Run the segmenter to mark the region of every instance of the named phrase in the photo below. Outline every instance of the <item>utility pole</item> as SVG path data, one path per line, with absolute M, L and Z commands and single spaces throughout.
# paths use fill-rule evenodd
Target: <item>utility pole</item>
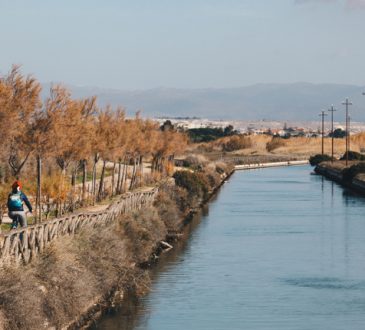
M 350 140 L 349 123 L 349 116 L 348 112 L 349 110 L 349 106 L 352 105 L 352 101 L 351 103 L 347 97 L 346 99 L 342 104 L 346 106 L 346 167 L 348 164 L 348 154 L 350 150 Z
M 349 114 L 348 119 L 349 134 L 348 139 L 348 150 L 350 153 L 350 149 L 351 143 L 350 136 L 351 132 L 350 134 L 351 121 L 351 117 Z
M 327 115 L 323 109 L 321 113 L 321 114 L 318 115 L 322 117 L 322 156 L 324 153 L 324 117 L 327 116 Z
M 332 105 L 330 109 L 327 111 L 331 112 L 331 132 L 332 140 L 331 157 L 331 162 L 333 162 L 334 156 L 334 121 L 333 119 L 334 113 L 336 110 L 333 105 Z

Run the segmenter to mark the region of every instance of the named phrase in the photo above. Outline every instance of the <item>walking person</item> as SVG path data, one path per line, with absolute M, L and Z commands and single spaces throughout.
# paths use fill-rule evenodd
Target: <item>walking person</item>
M 11 229 L 16 229 L 19 225 L 22 227 L 27 227 L 27 219 L 25 211 L 24 212 L 23 202 L 25 203 L 30 213 L 32 213 L 32 207 L 27 197 L 21 190 L 21 184 L 19 181 L 15 181 L 12 186 L 12 192 L 9 194 L 7 206 L 8 206 L 9 216 L 13 221 Z

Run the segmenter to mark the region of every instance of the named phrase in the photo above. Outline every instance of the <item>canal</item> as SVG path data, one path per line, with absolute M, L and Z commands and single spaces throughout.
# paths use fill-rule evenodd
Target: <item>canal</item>
M 189 239 L 180 243 L 171 253 L 163 257 L 154 271 L 151 294 L 136 302 L 132 301 L 106 316 L 97 324 L 96 329 L 160 330 L 169 329 L 180 330 L 251 329 L 309 329 L 365 329 L 365 199 L 345 190 L 337 184 L 312 174 L 310 166 L 301 166 L 236 172 L 202 214 L 196 217 L 186 230 Z

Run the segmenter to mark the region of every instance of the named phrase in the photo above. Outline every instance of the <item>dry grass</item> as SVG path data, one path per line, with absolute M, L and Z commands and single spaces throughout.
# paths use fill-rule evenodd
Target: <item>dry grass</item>
M 147 262 L 150 258 L 152 252 L 158 248 L 159 242 L 165 238 L 167 234 L 167 230 L 165 224 L 159 217 L 156 208 L 147 208 L 123 220 L 121 224 L 127 238 L 127 240 L 131 257 L 141 263 Z
M 164 222 L 168 232 L 178 232 L 181 228 L 181 219 L 183 219 L 187 211 L 187 203 L 188 195 L 186 190 L 171 184 L 166 184 L 160 188 L 159 193 L 154 203 L 158 211 L 160 219 Z
M 365 152 L 365 132 L 361 132 L 361 133 L 351 136 L 351 144 L 352 144 L 358 148 L 358 150 L 356 150 L 351 147 L 351 150 L 362 152 Z
M 317 154 L 321 153 L 322 147 L 322 138 L 316 138 L 298 137 L 294 138 L 288 139 L 286 145 L 282 147 L 275 150 L 275 153 L 290 155 L 303 155 L 308 156 Z M 335 155 L 340 156 L 345 152 L 345 139 L 334 139 L 334 147 Z M 331 153 L 332 138 L 324 138 L 324 151 L 327 155 Z M 357 146 L 353 145 L 353 150 L 357 151 L 358 150 Z
M 52 327 L 59 328 L 78 318 L 101 297 L 106 297 L 112 288 L 116 286 L 133 290 L 138 293 L 144 292 L 148 278 L 144 271 L 134 267 L 135 263 L 141 261 L 134 258 L 136 248 L 139 252 L 137 256 L 148 256 L 164 232 L 163 228 L 156 226 L 156 222 L 149 222 L 145 214 L 135 224 L 144 228 L 145 232 L 141 233 L 137 231 L 132 235 L 124 230 L 126 223 L 134 223 L 136 218 L 126 218 L 111 226 L 97 230 L 87 230 L 82 232 L 75 237 L 64 237 L 51 244 L 42 255 L 29 265 L 18 268 L 5 269 L 0 272 L 0 325 L 5 329 L 36 329 Z M 143 239 L 147 235 L 149 239 Z
M 270 153 L 265 146 L 272 141 L 272 137 L 267 135 L 252 135 L 250 138 L 250 145 L 245 145 L 243 149 L 237 150 L 228 154 L 238 156 L 258 155 L 265 156 L 273 155 L 278 156 L 289 157 L 308 158 L 313 155 L 321 153 L 322 145 L 322 141 L 321 137 L 295 137 L 283 140 L 285 145 L 275 147 Z M 197 145 L 190 145 L 191 150 L 202 152 L 211 159 L 219 159 L 223 153 L 222 148 L 222 142 L 226 140 L 222 139 L 209 143 L 205 143 Z M 352 151 L 361 152 L 365 152 L 365 132 L 351 136 L 351 143 L 350 147 Z M 341 157 L 345 151 L 345 139 L 334 139 L 334 153 L 337 158 Z M 324 139 L 324 150 L 326 154 L 330 154 L 331 152 L 332 139 L 328 137 Z
M 254 147 L 249 149 L 234 153 L 240 155 L 258 154 L 263 155 L 272 154 L 286 156 L 296 156 L 309 157 L 309 156 L 321 153 L 322 147 L 322 139 L 319 137 L 297 137 L 283 140 L 285 144 L 275 148 L 269 153 L 266 149 L 267 143 L 271 141 L 271 137 L 259 135 L 251 137 Z M 359 152 L 365 149 L 365 133 L 361 133 L 351 137 L 351 150 Z M 345 151 L 345 139 L 334 139 L 334 146 L 335 156 L 339 157 L 343 155 Z M 325 153 L 329 154 L 331 153 L 332 139 L 330 138 L 324 138 L 324 149 Z
M 266 144 L 266 147 L 267 151 L 271 152 L 281 147 L 285 147 L 286 145 L 286 140 L 282 139 L 283 138 L 274 137 L 273 139 Z

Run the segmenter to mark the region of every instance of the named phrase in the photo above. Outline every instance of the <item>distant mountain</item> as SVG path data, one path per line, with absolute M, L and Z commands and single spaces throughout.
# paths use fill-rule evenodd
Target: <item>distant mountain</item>
M 296 120 L 311 121 L 316 120 L 319 113 L 322 109 L 327 110 L 332 103 L 340 111 L 335 114 L 337 120 L 342 121 L 344 108 L 341 104 L 347 96 L 354 104 L 350 110 L 351 118 L 355 121 L 365 121 L 365 98 L 362 94 L 365 90 L 365 86 L 332 84 L 292 83 L 294 84 L 260 84 L 238 88 L 206 89 L 184 89 L 162 88 L 133 91 L 106 89 L 94 87 L 83 87 L 69 86 L 74 97 L 84 97 L 94 95 L 98 96 L 98 103 L 102 106 L 109 104 L 115 106 L 120 105 L 126 108 L 128 115 L 142 109 L 142 116 L 154 117 L 159 116 L 195 116 L 212 119 L 233 119 L 254 120 L 258 119 L 275 120 Z M 44 93 L 48 92 L 50 84 L 44 84 Z

